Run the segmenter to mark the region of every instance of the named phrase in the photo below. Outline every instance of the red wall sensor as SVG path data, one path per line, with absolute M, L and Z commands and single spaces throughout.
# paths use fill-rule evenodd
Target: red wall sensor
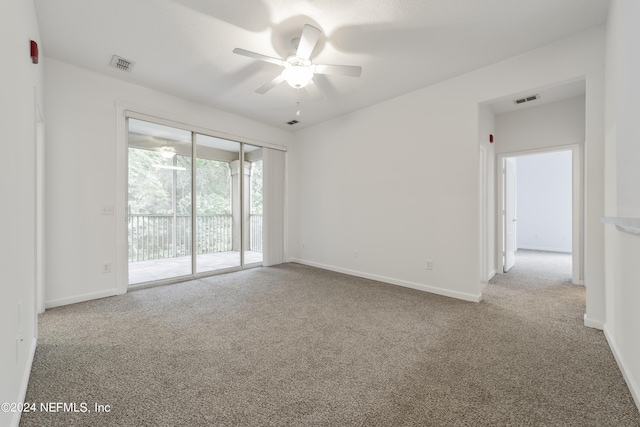
M 30 54 L 33 64 L 37 64 L 39 59 L 38 45 L 35 41 L 31 40 L 30 43 Z
M 494 138 L 492 134 L 490 134 L 489 137 L 489 142 L 492 143 L 494 142 Z

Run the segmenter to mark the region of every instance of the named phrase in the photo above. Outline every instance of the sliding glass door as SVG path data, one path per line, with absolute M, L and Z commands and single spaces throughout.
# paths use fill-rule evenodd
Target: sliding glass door
M 191 168 L 191 158 L 192 148 L 190 132 L 138 120 L 130 119 L 128 141 L 128 178 L 129 284 L 168 279 L 192 274 L 191 251 Z
M 261 265 L 262 258 L 262 148 L 137 119 L 128 118 L 128 199 L 129 285 L 158 281 L 239 268 L 245 265 Z
M 197 157 L 196 170 L 196 205 L 197 219 L 196 223 L 197 247 L 196 272 L 199 273 L 241 266 L 241 261 L 239 243 L 235 236 L 239 229 L 233 218 L 240 213 L 240 206 L 235 203 L 240 189 L 237 179 L 237 173 L 240 154 L 240 144 L 236 142 L 199 134 L 195 135 Z
M 244 249 L 243 258 L 244 264 L 249 264 L 262 263 L 263 259 L 263 249 L 262 249 L 263 237 L 263 153 L 265 149 L 245 143 L 244 148 L 244 161 L 246 173 L 244 181 L 245 185 L 245 202 L 244 200 L 245 222 L 243 227 L 244 235 Z

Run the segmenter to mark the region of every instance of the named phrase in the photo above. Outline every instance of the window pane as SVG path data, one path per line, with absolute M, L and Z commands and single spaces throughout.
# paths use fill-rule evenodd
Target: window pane
M 192 274 L 191 258 L 191 132 L 129 118 L 128 179 L 128 192 L 129 214 L 128 221 L 129 243 L 129 284 L 134 284 L 166 279 Z
M 235 219 L 239 216 L 239 180 L 238 171 L 240 144 L 235 142 L 203 135 L 196 134 L 196 154 L 197 158 L 196 171 L 197 254 L 196 269 L 198 273 L 240 266 L 239 222 Z
M 245 234 L 245 241 L 244 264 L 262 263 L 263 259 L 262 253 L 263 231 L 263 188 L 262 167 L 263 163 L 262 158 L 263 148 L 245 144 L 244 148 L 245 156 L 245 163 L 248 173 L 245 188 L 247 188 L 245 201 L 245 206 L 248 213 L 248 217 L 244 228 Z

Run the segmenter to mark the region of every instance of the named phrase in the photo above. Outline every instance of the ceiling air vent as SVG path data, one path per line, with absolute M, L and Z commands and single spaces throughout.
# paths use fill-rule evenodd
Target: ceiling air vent
M 117 69 L 128 72 L 130 72 L 133 67 L 135 64 L 135 62 L 125 59 L 116 55 L 113 55 L 112 60 L 111 58 L 110 66 Z
M 540 98 L 541 97 L 537 94 L 535 95 L 533 95 L 517 99 L 513 101 L 515 105 L 516 104 L 522 104 L 528 102 L 534 101 Z
M 300 122 L 297 120 L 292 120 L 286 123 L 289 125 L 294 125 Z

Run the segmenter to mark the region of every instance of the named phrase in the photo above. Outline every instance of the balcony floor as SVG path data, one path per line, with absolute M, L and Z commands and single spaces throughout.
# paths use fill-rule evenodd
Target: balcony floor
M 129 272 L 129 285 L 154 281 L 174 278 L 191 274 L 191 256 L 183 256 L 185 257 L 170 258 L 154 260 L 131 262 L 128 264 Z M 240 255 L 239 251 L 231 251 L 208 254 L 197 255 L 197 273 L 212 271 L 239 266 L 240 262 Z M 245 251 L 245 264 L 259 263 L 262 262 L 263 256 L 262 252 Z

